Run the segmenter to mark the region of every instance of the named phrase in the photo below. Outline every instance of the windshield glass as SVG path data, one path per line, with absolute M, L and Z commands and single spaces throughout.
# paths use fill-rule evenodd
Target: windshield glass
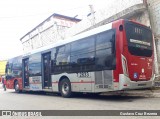
M 136 24 L 132 22 L 126 21 L 125 23 L 125 27 L 127 39 L 129 52 L 133 55 L 139 56 L 143 56 L 150 57 L 152 56 L 152 34 L 151 30 L 147 27 L 137 24 Z

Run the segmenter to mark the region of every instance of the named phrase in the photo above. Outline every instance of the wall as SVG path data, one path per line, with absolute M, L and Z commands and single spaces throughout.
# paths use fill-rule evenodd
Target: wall
M 150 14 L 151 23 L 153 31 L 155 35 L 160 37 L 160 0 L 147 0 L 149 10 Z
M 5 75 L 5 70 L 7 61 L 5 60 L 1 61 L 0 62 L 0 76 Z
M 56 16 L 52 16 L 46 20 L 29 32 L 23 37 L 22 36 L 21 40 L 23 47 L 23 52 L 26 53 L 31 51 L 31 50 L 39 48 L 50 44 L 56 42 L 60 39 L 64 39 L 65 34 L 65 30 L 71 27 L 80 21 L 76 20 L 71 20 L 67 18 L 58 17 Z
M 157 57 L 158 63 L 156 66 L 157 68 L 158 66 L 159 72 L 156 73 L 157 77 L 160 73 L 160 0 L 146 0 L 147 6 L 148 4 L 148 9 L 150 17 L 151 24 L 152 30 L 154 34 L 155 38 L 157 53 Z M 160 80 L 160 77 L 158 77 L 159 78 Z
M 92 26 L 93 25 L 93 21 L 94 19 L 94 24 L 96 24 L 103 21 L 104 20 L 109 18 L 110 17 L 115 15 L 116 14 L 117 14 L 122 11 L 135 5 L 142 4 L 143 4 L 143 0 L 113 0 L 110 2 L 108 2 L 110 4 L 107 4 L 107 1 L 106 4 L 106 6 L 105 6 L 101 9 L 97 11 L 94 13 L 94 17 L 91 16 L 89 17 L 84 18 L 83 20 L 68 30 L 66 34 L 66 37 L 69 37 L 79 33 Z

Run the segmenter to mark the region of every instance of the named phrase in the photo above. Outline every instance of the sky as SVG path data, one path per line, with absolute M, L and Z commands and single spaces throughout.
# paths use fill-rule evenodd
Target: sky
M 20 41 L 20 38 L 24 36 L 25 34 L 31 30 L 48 17 L 54 13 L 56 13 L 72 17 L 78 15 L 77 19 L 78 18 L 83 19 L 89 12 L 89 5 L 93 5 L 95 11 L 102 8 L 106 2 L 107 1 L 108 3 L 108 0 L 101 0 L 101 2 L 98 1 L 100 0 L 0 0 L 0 60 L 5 59 L 11 58 L 19 55 L 23 53 L 23 50 L 22 45 Z

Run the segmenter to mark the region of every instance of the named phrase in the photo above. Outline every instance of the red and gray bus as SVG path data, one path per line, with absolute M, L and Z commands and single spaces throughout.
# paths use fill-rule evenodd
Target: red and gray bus
M 23 90 L 28 91 L 38 91 L 59 92 L 64 97 L 70 97 L 74 92 L 95 93 L 99 93 L 112 91 L 116 91 L 136 89 L 140 89 L 151 88 L 153 85 L 154 77 L 154 68 L 153 66 L 154 62 L 153 37 L 150 28 L 134 21 L 126 20 L 121 19 L 80 34 L 68 39 L 37 49 L 17 58 L 16 65 L 13 60 L 9 60 L 6 71 L 7 83 L 7 88 L 14 88 L 18 92 Z M 18 68 L 14 68 L 15 65 Z

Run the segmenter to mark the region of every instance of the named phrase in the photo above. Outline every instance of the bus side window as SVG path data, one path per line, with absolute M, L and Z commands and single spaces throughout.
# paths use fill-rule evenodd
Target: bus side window
M 112 38 L 110 42 L 111 42 L 112 46 L 112 54 L 114 54 L 116 49 L 114 48 L 116 48 L 115 45 L 115 33 L 113 33 L 112 36 Z
M 8 65 L 8 63 L 6 64 L 5 73 L 8 74 L 9 63 Z
M 114 31 L 112 30 L 108 30 L 110 31 L 106 31 L 102 33 L 99 33 L 96 38 L 96 66 L 98 70 L 102 70 L 106 69 L 111 70 L 109 69 L 114 69 L 113 65 L 113 61 L 115 56 L 114 53 L 115 55 L 115 44 Z
M 12 63 L 7 63 L 5 71 L 6 75 L 6 80 L 9 80 L 11 78 L 12 74 Z
M 12 72 L 12 65 L 14 64 L 10 63 L 9 62 L 7 70 L 7 74 L 11 74 Z
M 61 73 L 65 71 L 69 72 L 68 71 L 70 70 L 69 66 L 70 62 L 70 44 L 65 44 L 67 45 L 60 46 L 56 48 L 56 51 L 54 55 L 55 55 L 55 57 L 52 61 L 52 72 L 55 73 L 56 72 L 57 73 Z
M 116 41 L 115 43 L 116 39 L 115 30 L 113 33 L 111 43 L 112 41 L 112 69 L 114 70 L 116 67 Z
M 29 61 L 30 62 L 26 62 L 26 67 L 25 68 L 26 74 L 26 78 L 28 78 L 30 76 L 40 76 L 42 73 L 41 69 L 42 71 L 41 62 L 41 54 L 40 53 L 36 53 L 36 54 L 31 55 Z
M 61 46 L 56 48 L 56 52 L 55 57 L 56 61 L 56 65 L 66 65 L 70 63 L 70 57 L 69 59 L 70 55 L 70 47 L 69 49 L 70 45 L 68 43 L 67 45 Z
M 94 70 L 93 67 L 94 69 L 95 61 L 95 36 L 89 36 L 91 37 L 84 38 L 78 41 L 75 41 L 71 43 L 71 72 L 89 71 Z

